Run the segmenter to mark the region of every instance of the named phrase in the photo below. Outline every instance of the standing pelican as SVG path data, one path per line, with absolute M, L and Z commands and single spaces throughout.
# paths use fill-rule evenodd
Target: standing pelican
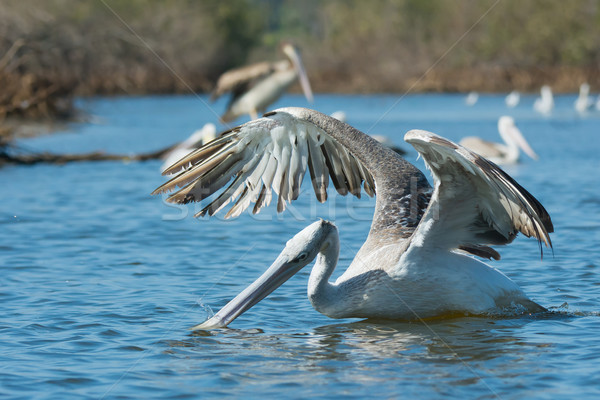
M 574 104 L 576 111 L 581 114 L 585 113 L 588 109 L 592 107 L 594 104 L 593 100 L 589 96 L 590 85 L 586 83 L 580 85 L 579 91 L 579 95 Z
M 519 149 L 521 149 L 532 159 L 537 160 L 538 156 L 532 149 L 520 131 L 516 126 L 513 118 L 509 116 L 501 116 L 498 121 L 498 130 L 505 144 L 495 143 L 484 140 L 478 137 L 465 137 L 460 142 L 461 145 L 471 150 L 497 164 L 509 164 L 516 163 L 519 158 Z
M 292 44 L 285 42 L 280 46 L 282 51 L 288 59 L 275 62 L 263 62 L 231 70 L 221 75 L 211 96 L 213 100 L 230 91 L 231 97 L 226 111 L 220 119 L 224 122 L 230 122 L 245 114 L 249 114 L 252 119 L 256 119 L 259 113 L 263 113 L 269 105 L 276 101 L 291 85 L 299 79 L 301 86 L 306 97 L 309 102 L 313 101 L 312 91 L 297 48 Z
M 513 91 L 509 93 L 505 99 L 505 104 L 506 102 L 507 107 L 512 108 L 516 107 L 520 101 L 520 93 L 517 91 Z
M 552 91 L 548 85 L 543 85 L 540 91 L 541 96 L 535 100 L 534 105 L 534 109 L 539 112 L 545 115 L 549 115 L 554 107 L 554 103 Z
M 163 171 L 192 151 L 200 147 L 215 138 L 217 133 L 215 124 L 207 123 L 200 129 L 195 131 L 192 135 L 182 142 L 176 145 L 162 157 L 164 161 L 161 167 L 161 171 Z
M 278 211 L 284 211 L 286 203 L 298 197 L 303 179 L 308 169 L 317 200 L 326 201 L 329 177 L 339 193 L 360 196 L 362 188 L 370 197 L 377 193 L 374 215 L 369 235 L 347 270 L 334 282 L 328 281 L 338 261 L 340 246 L 337 229 L 332 223 L 321 220 L 311 224 L 291 239 L 269 269 L 259 278 L 212 317 L 191 329 L 208 329 L 225 327 L 316 258 L 308 283 L 308 296 L 315 309 L 331 318 L 364 318 L 415 319 L 460 314 L 509 314 L 544 311 L 543 307 L 530 300 L 518 286 L 502 273 L 467 254 L 499 259 L 499 254 L 489 246 L 511 243 L 519 231 L 551 247 L 549 234 L 553 229 L 549 215 L 536 199 L 494 164 L 466 149 L 432 133 L 418 130 L 409 131 L 404 138 L 421 154 L 436 181 L 432 189 L 422 172 L 394 152 L 353 127 L 316 111 L 300 108 L 282 108 L 231 130 L 171 166 L 165 173 L 186 169 L 155 190 L 155 194 L 183 187 L 166 200 L 177 204 L 210 199 L 210 203 L 196 215 L 212 215 L 237 198 L 225 217 L 237 216 L 254 202 L 253 213 L 270 203 L 275 192 Z

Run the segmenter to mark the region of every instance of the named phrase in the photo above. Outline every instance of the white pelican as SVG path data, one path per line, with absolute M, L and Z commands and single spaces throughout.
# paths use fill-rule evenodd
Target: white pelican
M 574 104 L 576 111 L 581 114 L 585 113 L 588 109 L 592 107 L 594 104 L 593 100 L 589 96 L 590 85 L 586 83 L 580 85 L 579 91 L 579 95 Z
M 245 114 L 249 114 L 252 119 L 256 119 L 259 114 L 265 112 L 266 108 L 275 101 L 295 82 L 299 79 L 301 86 L 306 97 L 309 102 L 313 102 L 313 94 L 297 48 L 288 42 L 281 44 L 281 49 L 288 59 L 275 62 L 263 62 L 231 70 L 220 76 L 211 97 L 214 100 L 227 92 L 231 92 L 231 97 L 227 109 L 221 118 L 222 122 L 230 122 Z
M 543 85 L 540 91 L 541 96 L 535 100 L 534 105 L 534 109 L 539 112 L 545 115 L 549 115 L 554 107 L 554 103 L 552 91 L 548 85 Z
M 511 91 L 513 92 L 509 93 L 505 99 L 505 104 L 506 102 L 507 107 L 512 108 L 516 107 L 519 104 L 520 100 L 520 93 L 517 91 Z
M 200 129 L 195 131 L 192 135 L 182 142 L 176 145 L 162 157 L 164 161 L 161 167 L 161 172 L 167 169 L 171 165 L 182 158 L 189 153 L 210 141 L 215 139 L 217 131 L 215 125 L 211 123 L 207 123 Z
M 463 146 L 471 150 L 497 164 L 509 164 L 516 163 L 519 158 L 519 149 L 521 149 L 532 159 L 537 160 L 538 156 L 532 149 L 516 125 L 513 118 L 509 116 L 501 116 L 498 121 L 498 130 L 505 144 L 489 142 L 477 137 L 464 137 L 459 143 Z
M 595 104 L 596 109 L 600 111 L 600 95 L 598 95 L 598 97 L 596 101 L 596 106 Z
M 470 106 L 472 106 L 477 103 L 479 96 L 480 95 L 476 92 L 470 92 L 465 99 L 465 103 Z
M 337 230 L 333 223 L 321 220 L 311 224 L 291 239 L 269 269 L 259 278 L 212 317 L 191 329 L 209 329 L 225 327 L 316 258 L 308 283 L 308 297 L 316 310 L 332 318 L 379 318 L 408 320 L 456 315 L 511 314 L 546 310 L 528 298 L 516 284 L 499 271 L 467 254 L 499 259 L 499 254 L 488 245 L 509 244 L 519 232 L 536 238 L 551 248 L 549 233 L 554 231 L 549 215 L 537 200 L 496 165 L 468 150 L 432 133 L 418 130 L 409 131 L 404 137 L 421 155 L 434 177 L 435 185 L 431 187 L 422 172 L 394 152 L 358 130 L 329 116 L 303 108 L 282 108 L 233 129 L 174 164 L 164 173 L 182 172 L 155 190 L 154 195 L 184 186 L 168 198 L 169 202 L 184 203 L 211 198 L 210 203 L 196 215 L 212 215 L 237 198 L 225 217 L 237 216 L 254 202 L 254 213 L 269 204 L 275 191 L 278 212 L 284 210 L 287 203 L 298 197 L 303 179 L 308 169 L 316 196 L 322 202 L 326 200 L 329 177 L 339 193 L 360 196 L 362 187 L 370 197 L 377 193 L 375 210 L 369 235 L 347 270 L 333 283 L 329 279 L 337 263 L 340 247 Z

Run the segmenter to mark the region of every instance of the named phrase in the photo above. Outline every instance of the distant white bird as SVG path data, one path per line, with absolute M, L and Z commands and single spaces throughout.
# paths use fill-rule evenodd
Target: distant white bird
M 294 82 L 299 81 L 306 97 L 309 102 L 313 101 L 312 90 L 297 47 L 287 42 L 282 42 L 281 49 L 287 59 L 275 62 L 263 62 L 230 70 L 221 75 L 211 96 L 213 100 L 228 92 L 232 94 L 226 111 L 221 117 L 222 122 L 230 122 L 245 114 L 249 114 L 252 119 L 265 112 L 266 108 L 280 97 Z
M 473 106 L 478 101 L 479 95 L 477 92 L 470 92 L 465 99 L 465 103 L 470 106 Z
M 516 126 L 513 118 L 509 116 L 501 116 L 498 121 L 498 130 L 505 144 L 495 143 L 484 140 L 478 137 L 465 137 L 460 142 L 461 145 L 471 150 L 497 164 L 511 164 L 517 162 L 519 158 L 519 149 L 521 149 L 534 160 L 538 159 L 537 155 L 531 148 L 520 131 Z
M 215 139 L 217 131 L 215 125 L 211 123 L 206 123 L 202 128 L 196 131 L 184 141 L 175 146 L 162 157 L 164 161 L 161 167 L 161 172 L 168 168 L 171 165 L 178 161 L 192 151 L 198 148 L 212 140 Z
M 598 96 L 595 107 L 596 107 L 596 109 L 600 111 L 600 95 L 598 95 Z
M 574 104 L 576 111 L 581 114 L 586 112 L 590 108 L 594 105 L 593 101 L 589 96 L 590 85 L 586 83 L 580 85 L 579 91 L 579 95 Z
M 551 219 L 544 207 L 528 192 L 497 166 L 463 147 L 430 132 L 411 130 L 404 137 L 420 154 L 434 177 L 434 186 L 428 183 L 425 175 L 407 161 L 369 136 L 342 122 L 313 110 L 298 108 L 283 108 L 226 132 L 169 168 L 166 172 L 185 170 L 155 190 L 154 195 L 181 188 L 166 200 L 173 203 L 209 202 L 197 215 L 213 215 L 227 206 L 231 206 L 224 218 L 238 216 L 250 206 L 255 214 L 273 200 L 282 212 L 288 203 L 298 198 L 304 177 L 309 175 L 317 200 L 326 201 L 330 180 L 340 194 L 376 196 L 375 210 L 368 237 L 345 272 L 333 282 L 329 280 L 337 264 L 341 248 L 335 224 L 321 220 L 313 223 L 294 236 L 267 271 L 208 320 L 191 329 L 206 329 L 224 328 L 280 286 L 307 265 L 316 260 L 308 281 L 308 297 L 316 310 L 332 318 L 378 318 L 410 320 L 461 315 L 512 315 L 545 311 L 504 274 L 469 255 L 499 259 L 500 255 L 490 245 L 508 244 L 514 240 L 518 232 L 534 237 L 551 248 L 549 233 L 553 231 Z
M 549 115 L 554 107 L 554 103 L 552 91 L 548 85 L 544 85 L 541 89 L 541 97 L 537 98 L 534 103 L 534 109 L 539 112 L 545 115 Z
M 506 102 L 507 107 L 512 108 L 516 107 L 519 104 L 520 100 L 520 93 L 517 91 L 511 91 L 513 92 L 509 93 L 505 99 L 505 104 Z

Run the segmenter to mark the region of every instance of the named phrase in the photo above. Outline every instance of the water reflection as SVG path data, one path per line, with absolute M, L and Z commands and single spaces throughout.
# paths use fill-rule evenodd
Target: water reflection
M 226 385 L 228 394 L 234 393 L 238 385 L 253 384 L 270 385 L 274 388 L 280 385 L 306 385 L 306 379 L 317 385 L 326 385 L 328 379 L 334 379 L 352 392 L 352 387 L 371 386 L 376 393 L 378 381 L 403 385 L 412 383 L 411 389 L 417 396 L 420 385 L 415 385 L 415 380 L 431 381 L 428 389 L 438 394 L 464 394 L 483 393 L 494 398 L 499 394 L 489 389 L 490 381 L 525 376 L 538 368 L 537 361 L 552 358 L 557 344 L 538 330 L 545 324 L 567 324 L 578 317 L 572 314 L 552 312 L 534 316 L 510 319 L 464 318 L 427 322 L 388 322 L 384 323 L 367 321 L 329 324 L 316 327 L 304 332 L 275 334 L 256 329 L 247 330 L 229 329 L 207 332 L 196 332 L 183 341 L 169 341 L 162 344 L 167 347 L 166 353 L 186 362 L 179 367 L 209 371 L 210 379 Z M 235 370 L 239 374 L 231 381 L 231 375 Z M 557 327 L 547 325 L 549 332 Z M 256 363 L 260 363 L 260 368 L 252 369 Z
M 573 314 L 559 313 L 546 313 L 540 316 L 509 319 L 492 319 L 472 317 L 430 322 L 395 322 L 377 323 L 365 321 L 319 326 L 308 332 L 299 332 L 287 334 L 267 334 L 259 329 L 245 330 L 229 329 L 206 332 L 200 331 L 193 333 L 187 340 L 165 342 L 174 354 L 181 348 L 189 349 L 190 353 L 199 352 L 205 357 L 208 349 L 212 352 L 217 347 L 232 354 L 260 355 L 261 358 L 280 357 L 283 352 L 286 358 L 304 360 L 306 364 L 323 365 L 322 360 L 341 361 L 357 360 L 362 358 L 370 360 L 396 358 L 426 361 L 463 362 L 491 360 L 527 347 L 548 348 L 550 343 L 537 342 L 531 343 L 517 334 L 527 325 L 544 319 L 566 321 L 577 317 Z

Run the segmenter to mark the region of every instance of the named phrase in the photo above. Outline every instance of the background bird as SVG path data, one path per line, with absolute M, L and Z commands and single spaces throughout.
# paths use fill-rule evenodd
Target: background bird
M 226 93 L 232 93 L 225 112 L 221 117 L 222 122 L 230 122 L 245 114 L 249 114 L 252 119 L 265 112 L 266 108 L 280 97 L 294 83 L 299 80 L 303 91 L 308 101 L 313 102 L 312 90 L 297 47 L 288 42 L 283 42 L 280 47 L 287 59 L 274 62 L 263 62 L 231 70 L 221 75 L 211 96 L 212 101 Z

